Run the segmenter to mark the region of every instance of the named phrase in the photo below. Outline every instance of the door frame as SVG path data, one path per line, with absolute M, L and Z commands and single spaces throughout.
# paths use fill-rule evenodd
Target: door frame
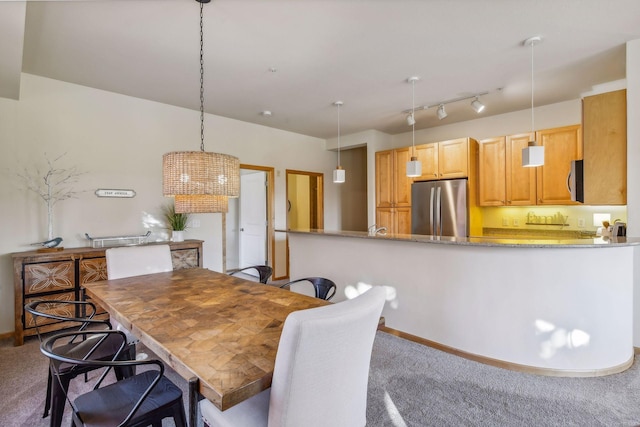
M 317 179 L 318 189 L 316 195 L 316 201 L 315 205 L 316 211 L 316 215 L 317 229 L 324 229 L 324 173 L 306 171 L 286 169 L 285 190 L 285 199 L 286 207 L 285 205 L 286 219 L 286 229 L 289 230 L 289 211 L 288 207 L 289 201 L 289 175 L 304 175 L 315 178 Z M 287 232 L 286 241 L 286 273 L 287 277 L 290 277 L 289 259 L 289 253 L 288 234 Z
M 275 169 L 271 167 L 244 164 L 240 164 L 240 169 L 255 170 L 265 172 L 267 183 L 266 211 L 267 219 L 267 261 L 270 266 L 274 267 L 276 258 L 275 247 L 275 225 L 274 206 L 275 194 L 274 190 L 275 184 Z M 226 269 L 226 258 L 225 260 L 225 271 Z

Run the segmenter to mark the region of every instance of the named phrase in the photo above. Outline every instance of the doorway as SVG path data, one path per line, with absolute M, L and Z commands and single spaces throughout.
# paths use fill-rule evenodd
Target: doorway
M 324 175 L 321 173 L 293 170 L 286 170 L 287 217 L 287 230 L 298 229 L 298 230 L 319 229 L 324 229 Z M 289 275 L 289 258 L 288 243 L 287 241 L 286 262 L 286 266 L 287 278 Z
M 274 169 L 270 167 L 248 165 L 240 164 L 241 180 L 240 196 L 236 199 L 229 199 L 229 211 L 226 217 L 226 242 L 225 271 L 231 271 L 253 265 L 275 265 L 276 257 L 274 249 L 274 216 L 273 211 L 274 189 Z

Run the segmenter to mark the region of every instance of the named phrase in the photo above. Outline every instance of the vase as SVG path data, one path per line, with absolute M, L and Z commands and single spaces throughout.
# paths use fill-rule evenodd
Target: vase
M 184 231 L 182 230 L 173 230 L 172 233 L 172 241 L 175 242 L 183 242 L 184 240 Z

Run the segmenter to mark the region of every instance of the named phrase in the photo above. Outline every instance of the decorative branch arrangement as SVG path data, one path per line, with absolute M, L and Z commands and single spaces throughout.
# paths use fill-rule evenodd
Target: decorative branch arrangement
M 45 152 L 48 169 L 43 173 L 37 167 L 35 171 L 29 171 L 25 168 L 24 173 L 18 173 L 17 176 L 24 182 L 26 189 L 32 191 L 42 198 L 47 205 L 48 227 L 48 241 L 40 243 L 44 246 L 53 247 L 60 243 L 62 239 L 59 238 L 53 239 L 53 206 L 57 203 L 64 200 L 77 197 L 82 191 L 78 191 L 74 190 L 72 184 L 76 183 L 85 172 L 81 172 L 74 166 L 70 168 L 59 168 L 55 164 L 68 153 L 65 153 L 51 160 Z

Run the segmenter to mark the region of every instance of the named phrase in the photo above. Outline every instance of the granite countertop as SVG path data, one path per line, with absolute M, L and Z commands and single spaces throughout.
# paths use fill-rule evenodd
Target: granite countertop
M 546 237 L 540 238 L 497 236 L 467 237 L 463 238 L 402 234 L 392 234 L 371 236 L 367 232 L 357 231 L 310 230 L 288 230 L 289 233 L 309 234 L 340 237 L 362 238 L 376 240 L 406 241 L 422 243 L 457 245 L 466 245 L 500 247 L 519 247 L 564 248 L 568 247 L 577 248 L 592 248 L 619 247 L 640 245 L 640 238 L 630 237 L 620 237 L 568 238 Z

